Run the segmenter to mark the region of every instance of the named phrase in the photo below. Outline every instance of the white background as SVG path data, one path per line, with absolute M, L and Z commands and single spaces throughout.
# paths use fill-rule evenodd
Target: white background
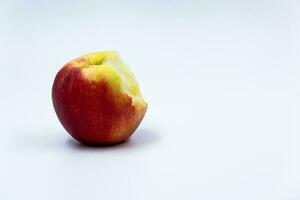
M 131 199 L 137 200 L 166 199 L 245 200 L 300 200 L 300 12 L 300 3 L 296 0 L 248 0 L 156 1 L 27 1 L 0 1 L 0 152 L 0 200 L 27 199 L 31 200 L 50 199 Z M 117 50 L 125 62 L 129 65 L 139 81 L 142 92 L 149 105 L 147 115 L 137 131 L 127 143 L 107 148 L 90 148 L 77 144 L 62 128 L 53 110 L 51 98 L 51 86 L 56 73 L 63 64 L 80 55 L 100 50 Z

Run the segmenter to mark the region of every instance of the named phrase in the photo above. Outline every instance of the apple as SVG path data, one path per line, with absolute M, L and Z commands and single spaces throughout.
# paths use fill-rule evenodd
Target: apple
M 52 99 L 54 108 L 58 118 L 62 125 L 71 136 L 81 143 L 89 145 L 111 145 L 120 143 L 126 140 L 132 135 L 139 125 L 143 118 L 147 109 L 147 104 L 142 96 L 137 82 L 133 74 L 129 69 L 127 65 L 123 63 L 117 52 L 111 51 L 99 52 L 87 54 L 73 60 L 64 65 L 56 75 L 52 88 Z

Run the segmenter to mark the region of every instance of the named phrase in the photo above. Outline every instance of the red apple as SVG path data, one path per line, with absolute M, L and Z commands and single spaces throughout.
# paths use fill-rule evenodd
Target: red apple
M 71 61 L 62 67 L 62 68 L 57 74 L 54 81 L 52 89 L 52 98 L 55 111 L 62 125 L 71 136 L 81 143 L 91 145 L 110 145 L 120 143 L 126 140 L 136 130 L 143 118 L 147 109 L 147 104 L 142 97 L 137 83 L 134 76 L 130 71 L 126 64 L 123 63 L 116 52 L 98 52 L 85 55 Z

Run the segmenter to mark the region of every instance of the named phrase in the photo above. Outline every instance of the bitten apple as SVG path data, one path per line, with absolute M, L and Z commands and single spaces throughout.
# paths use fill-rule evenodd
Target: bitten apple
M 139 87 L 134 75 L 130 71 L 126 64 L 122 62 L 117 52 L 109 51 L 107 52 L 98 52 L 84 55 L 71 61 L 62 67 L 56 76 L 52 88 L 52 99 L 55 111 L 62 125 L 71 136 L 83 144 L 94 145 L 110 145 L 120 143 L 126 140 L 136 130 L 143 118 L 147 109 L 147 104 L 141 95 Z

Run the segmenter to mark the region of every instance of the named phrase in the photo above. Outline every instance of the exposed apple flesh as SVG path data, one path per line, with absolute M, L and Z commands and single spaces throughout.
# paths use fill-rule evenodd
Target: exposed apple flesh
M 126 64 L 123 63 L 116 52 L 98 52 L 85 55 L 73 60 L 65 65 L 57 74 L 52 87 L 52 98 L 54 107 L 57 115 L 61 123 L 68 133 L 81 143 L 93 145 L 107 145 L 119 143 L 125 141 L 136 129 L 142 120 L 147 109 L 147 104 L 141 95 L 139 87 L 134 76 L 130 71 Z

